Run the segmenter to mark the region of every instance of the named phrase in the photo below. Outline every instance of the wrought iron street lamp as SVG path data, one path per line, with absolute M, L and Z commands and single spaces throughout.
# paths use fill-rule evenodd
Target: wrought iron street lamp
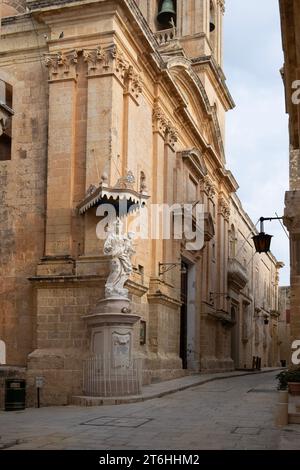
M 260 233 L 252 238 L 254 242 L 255 248 L 257 253 L 268 253 L 270 250 L 271 240 L 273 236 L 269 235 L 264 232 L 264 221 L 281 220 L 284 218 L 282 217 L 275 217 L 267 218 L 261 217 L 260 220 Z

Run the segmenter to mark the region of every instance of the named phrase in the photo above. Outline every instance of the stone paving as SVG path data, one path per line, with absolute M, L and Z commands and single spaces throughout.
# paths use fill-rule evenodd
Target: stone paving
M 275 376 L 278 372 L 229 378 L 207 383 L 174 394 L 140 403 L 86 408 L 70 406 L 33 409 L 17 412 L 0 412 L 0 449 L 63 449 L 124 450 L 141 449 L 166 450 L 187 449 L 207 450 L 236 449 L 267 449 L 271 450 L 290 449 L 300 450 L 300 425 L 292 425 L 282 428 L 276 428 L 274 420 L 277 397 Z

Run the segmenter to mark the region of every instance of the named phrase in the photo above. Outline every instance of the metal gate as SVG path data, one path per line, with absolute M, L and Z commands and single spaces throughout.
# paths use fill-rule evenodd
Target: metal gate
M 134 358 L 127 364 L 116 366 L 114 362 L 110 356 L 95 355 L 83 361 L 83 391 L 86 396 L 101 397 L 118 397 L 132 395 L 137 395 L 141 393 L 142 385 L 142 359 L 138 358 Z

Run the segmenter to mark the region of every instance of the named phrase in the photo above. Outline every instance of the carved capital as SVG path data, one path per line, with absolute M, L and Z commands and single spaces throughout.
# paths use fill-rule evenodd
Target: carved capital
M 83 52 L 84 61 L 88 64 L 88 76 L 114 74 L 126 88 L 128 93 L 129 93 L 136 99 L 139 97 L 142 91 L 142 87 L 143 83 L 140 75 L 135 71 L 133 66 L 126 60 L 124 55 L 115 44 L 104 49 L 100 45 L 96 48 L 92 49 L 84 49 Z
M 229 204 L 223 196 L 222 195 L 219 199 L 218 204 L 218 213 L 222 216 L 223 216 L 226 221 L 229 221 L 230 215 L 230 208 Z
M 172 124 L 170 120 L 168 120 L 166 116 L 162 110 L 158 105 L 156 105 L 153 111 L 153 124 L 154 130 L 158 131 L 162 134 L 164 135 L 165 141 L 173 147 L 174 147 L 176 142 L 178 141 L 178 130 Z
M 136 72 L 135 71 L 132 65 L 129 65 L 129 66 L 126 71 L 126 79 L 127 91 L 136 99 L 138 99 L 142 92 L 143 82 L 140 75 Z
M 126 60 L 124 55 L 119 49 L 116 45 L 111 45 L 106 51 L 106 58 L 104 68 L 107 72 L 111 71 L 117 75 L 121 81 L 124 81 L 126 73 L 130 65 L 128 61 Z
M 100 47 L 102 46 L 99 46 L 95 49 L 87 49 L 83 50 L 83 56 L 84 60 L 88 65 L 88 74 L 89 76 L 100 72 L 104 62 L 106 58 L 106 52 Z
M 178 140 L 178 133 L 177 129 L 173 126 L 172 125 L 168 125 L 167 127 L 166 134 L 166 140 L 173 148 Z
M 78 54 L 76 50 L 60 52 L 44 55 L 44 62 L 49 71 L 49 81 L 68 79 L 72 78 L 75 79 L 77 78 L 76 66 L 78 59 Z
M 154 129 L 162 133 L 163 134 L 165 134 L 167 126 L 168 126 L 168 121 L 164 113 L 161 108 L 157 105 L 154 107 L 153 114 L 153 123 Z
M 216 189 L 214 184 L 209 176 L 205 176 L 203 180 L 202 187 L 203 190 L 211 200 L 214 200 L 216 193 Z

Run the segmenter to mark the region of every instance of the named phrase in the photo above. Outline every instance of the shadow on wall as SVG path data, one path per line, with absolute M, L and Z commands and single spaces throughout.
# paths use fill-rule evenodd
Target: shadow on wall
M 5 365 L 6 363 L 6 346 L 4 341 L 0 340 L 0 365 Z

